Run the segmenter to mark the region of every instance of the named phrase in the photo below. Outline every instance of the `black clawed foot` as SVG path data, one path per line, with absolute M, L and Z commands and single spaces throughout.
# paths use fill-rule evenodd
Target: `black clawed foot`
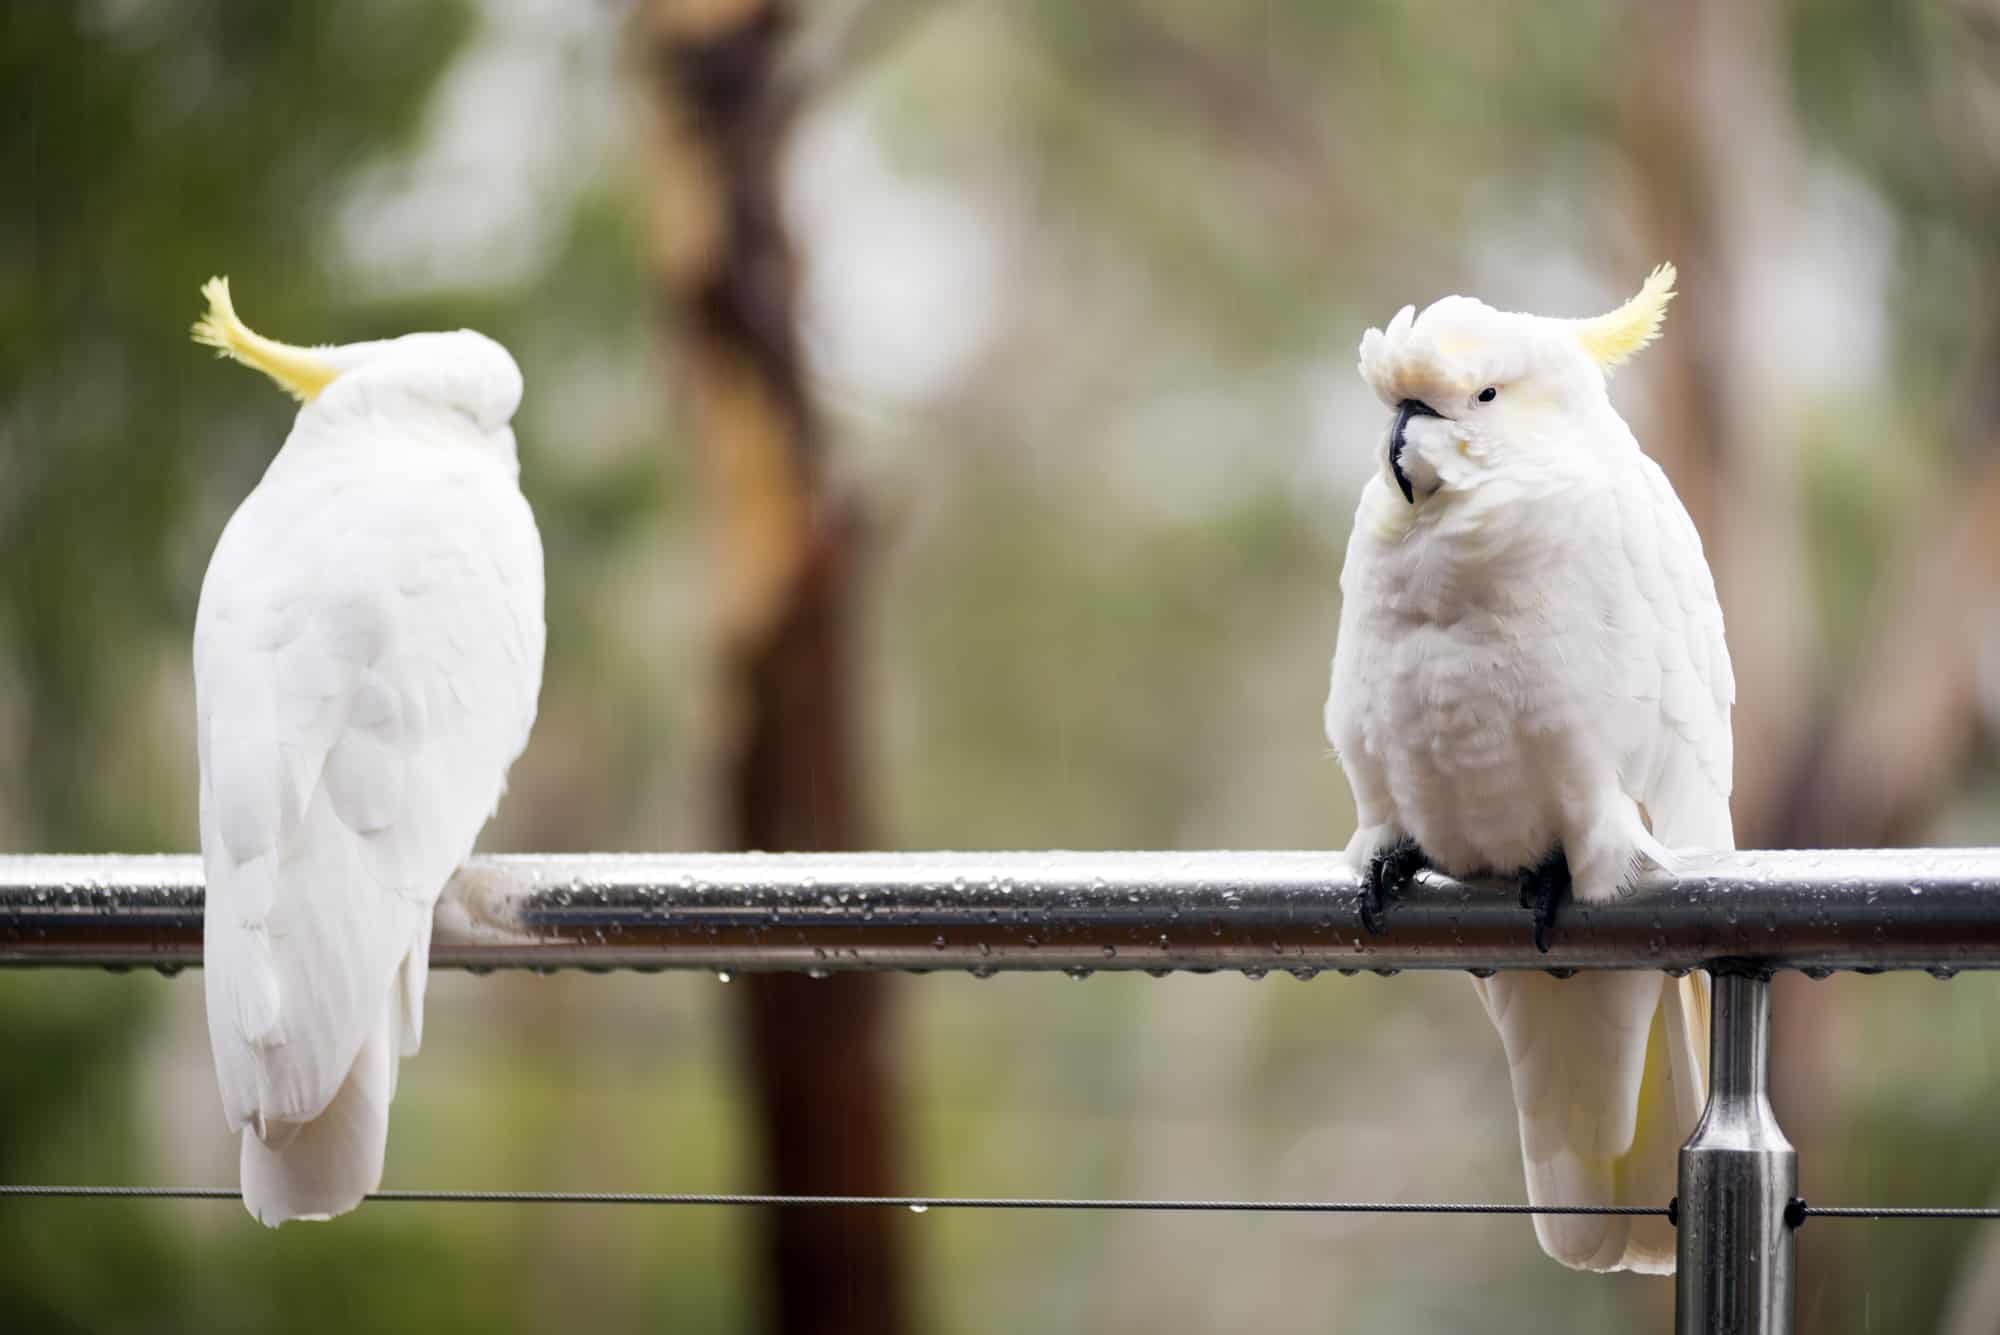
M 1371 858 L 1362 888 L 1360 914 L 1363 926 L 1372 936 L 1383 933 L 1388 902 L 1403 893 L 1416 873 L 1428 865 L 1427 858 L 1414 840 L 1406 837 L 1380 850 Z
M 1521 907 L 1531 910 L 1533 917 L 1535 946 L 1540 953 L 1548 953 L 1550 933 L 1561 905 L 1569 899 L 1571 891 L 1571 876 L 1564 851 L 1559 844 L 1542 862 L 1533 868 L 1521 870 L 1518 877 Z

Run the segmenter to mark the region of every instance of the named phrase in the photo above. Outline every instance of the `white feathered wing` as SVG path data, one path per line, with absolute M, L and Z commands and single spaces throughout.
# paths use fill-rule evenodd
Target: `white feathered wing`
M 380 437 L 285 449 L 227 527 L 204 582 L 194 644 L 203 849 L 207 881 L 205 964 L 209 1027 L 227 1117 L 243 1134 L 241 1177 L 245 1206 L 265 1224 L 342 1213 L 379 1185 L 398 1060 L 420 1045 L 432 906 L 494 808 L 534 719 L 544 647 L 540 542 L 509 456 Z
M 1597 972 L 1560 980 L 1542 974 L 1505 973 L 1474 982 L 1506 1049 L 1521 1132 L 1527 1194 L 1533 1205 L 1662 1205 L 1676 1193 L 1678 1151 L 1698 1120 L 1706 1097 L 1710 991 L 1704 975 L 1673 978 L 1647 972 Z M 1733 848 L 1730 808 L 1733 682 L 1719 607 L 1697 532 L 1657 463 L 1640 455 L 1614 487 L 1616 504 L 1580 521 L 1603 525 L 1600 550 L 1624 553 L 1591 569 L 1608 671 L 1607 710 L 1578 725 L 1607 729 L 1619 751 L 1620 787 L 1642 807 L 1655 838 L 1668 848 Z M 1674 1270 L 1675 1230 L 1661 1217 L 1535 1216 L 1537 1237 L 1548 1254 L 1575 1268 L 1670 1273 Z

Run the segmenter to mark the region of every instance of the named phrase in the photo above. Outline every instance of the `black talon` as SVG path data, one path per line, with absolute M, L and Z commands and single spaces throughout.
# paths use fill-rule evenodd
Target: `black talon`
M 1363 926 L 1372 935 L 1379 935 L 1384 931 L 1387 902 L 1405 891 L 1416 873 L 1428 866 L 1428 859 L 1413 839 L 1406 837 L 1378 851 L 1371 858 L 1362 888 L 1360 914 Z
M 1536 867 L 1524 869 L 1517 875 L 1521 906 L 1533 913 L 1534 941 L 1539 953 L 1548 953 L 1550 933 L 1562 903 L 1569 899 L 1571 891 L 1571 876 L 1564 851 L 1559 844 Z

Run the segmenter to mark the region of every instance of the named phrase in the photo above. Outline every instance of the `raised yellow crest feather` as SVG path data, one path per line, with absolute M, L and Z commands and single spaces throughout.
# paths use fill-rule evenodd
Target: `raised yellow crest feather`
M 211 277 L 200 290 L 208 303 L 206 314 L 191 327 L 193 341 L 217 349 L 219 354 L 260 371 L 301 402 L 310 402 L 337 376 L 338 370 L 313 356 L 313 350 L 280 343 L 255 333 L 239 318 L 233 306 L 227 277 Z
M 1657 338 L 1664 320 L 1667 305 L 1675 295 L 1676 268 L 1672 263 L 1663 263 L 1652 271 L 1637 294 L 1617 309 L 1597 317 L 1573 322 L 1579 342 L 1595 363 L 1607 372 L 1620 365 Z

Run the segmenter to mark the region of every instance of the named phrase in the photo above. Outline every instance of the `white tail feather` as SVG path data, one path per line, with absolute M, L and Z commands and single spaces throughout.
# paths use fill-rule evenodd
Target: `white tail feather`
M 391 993 L 377 1026 L 364 1042 L 349 1073 L 326 1110 L 308 1123 L 268 1123 L 261 1138 L 254 1127 L 243 1128 L 240 1176 L 244 1205 L 260 1222 L 272 1227 L 293 1219 L 323 1220 L 351 1210 L 381 1183 L 390 1109 L 395 1089 L 399 1052 L 406 1030 L 400 991 Z
M 1520 1118 L 1527 1196 L 1534 1205 L 1663 1205 L 1674 1195 L 1679 1148 L 1692 1130 L 1706 1098 L 1707 982 L 1699 977 L 1661 979 L 1654 975 L 1603 973 L 1562 981 L 1535 974 L 1503 975 L 1478 982 L 1479 993 L 1504 1042 Z M 1626 1216 L 1535 1216 L 1536 1237 L 1550 1257 L 1575 1268 L 1669 1274 L 1674 1271 L 1675 1231 L 1663 1218 Z M 1643 1064 L 1626 1059 L 1643 1050 Z

